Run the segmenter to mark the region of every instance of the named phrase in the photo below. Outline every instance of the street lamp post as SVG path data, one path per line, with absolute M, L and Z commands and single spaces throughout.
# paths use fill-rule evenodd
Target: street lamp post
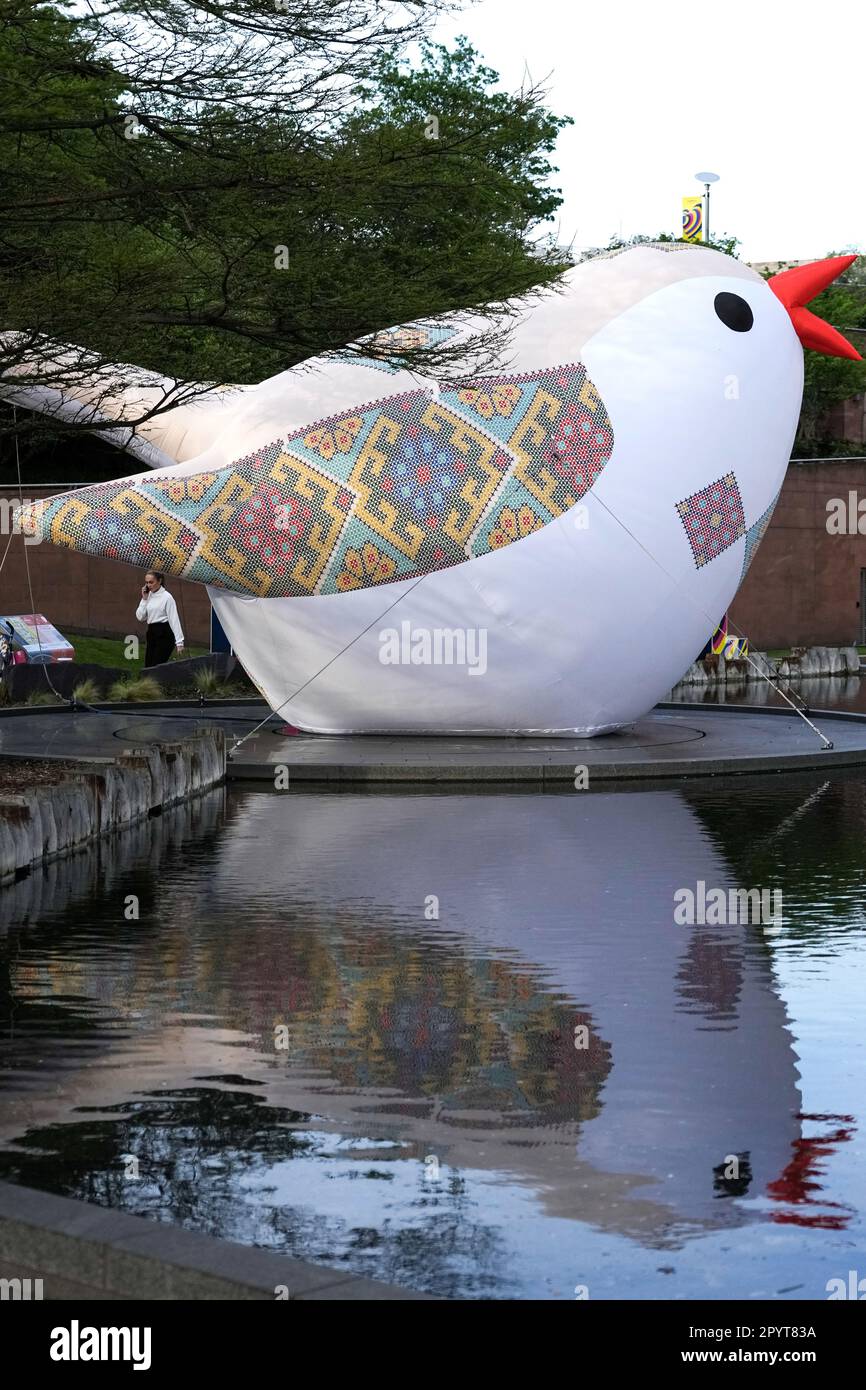
M 720 176 L 712 172 L 700 172 L 695 175 L 696 180 L 703 184 L 705 189 L 704 212 L 704 241 L 709 243 L 710 239 L 710 187 L 712 183 L 719 181 Z

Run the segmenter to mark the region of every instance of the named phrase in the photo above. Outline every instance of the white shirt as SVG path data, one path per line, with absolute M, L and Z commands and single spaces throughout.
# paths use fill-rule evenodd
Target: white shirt
M 169 622 L 178 647 L 184 646 L 184 637 L 180 622 L 176 602 L 164 586 L 158 590 L 149 594 L 141 600 L 136 611 L 136 618 L 149 624 L 159 622 Z

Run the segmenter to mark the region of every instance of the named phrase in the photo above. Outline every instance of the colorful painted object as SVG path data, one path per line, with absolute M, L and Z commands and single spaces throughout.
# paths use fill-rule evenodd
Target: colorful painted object
M 783 480 L 798 421 L 803 377 L 802 341 L 851 356 L 855 349 L 817 327 L 804 302 L 855 259 L 845 256 L 767 283 L 748 266 L 701 246 L 666 244 L 637 247 L 575 266 L 551 291 L 505 307 L 502 325 L 508 336 L 498 369 L 447 383 L 405 368 L 400 348 L 476 342 L 479 322 L 470 316 L 394 329 L 251 387 L 227 388 L 149 420 L 128 447 L 162 466 L 153 472 L 63 495 L 24 512 L 23 526 L 57 544 L 204 583 L 232 647 L 275 711 L 300 729 L 320 732 L 595 735 L 633 724 L 676 682 L 731 601 L 767 524 Z M 165 387 L 140 375 L 128 394 L 130 419 Z M 642 633 L 642 660 L 625 680 L 619 671 L 636 629 Z
M 42 535 L 52 543 L 247 594 L 275 597 L 336 593 L 421 575 L 461 563 L 518 540 L 566 512 L 585 495 L 610 458 L 614 440 L 608 415 L 582 364 L 544 372 L 474 381 L 471 387 L 401 393 L 295 431 L 224 468 L 175 478 L 150 477 L 101 485 L 49 500 L 41 514 Z
M 728 640 L 728 621 L 727 614 L 724 614 L 718 626 L 712 636 L 705 651 L 706 655 L 720 655 L 724 652 L 725 646 Z
M 747 658 L 749 654 L 749 644 L 747 638 L 729 634 L 728 614 L 724 614 L 719 624 L 701 652 L 699 659 L 712 656 L 723 656 L 727 661 Z

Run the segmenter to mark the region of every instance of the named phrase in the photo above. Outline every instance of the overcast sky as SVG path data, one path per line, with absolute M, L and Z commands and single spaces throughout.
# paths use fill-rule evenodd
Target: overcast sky
M 711 231 L 739 236 L 741 256 L 748 260 L 818 258 L 833 250 L 866 248 L 866 109 L 862 76 L 866 52 L 866 2 L 847 0 L 808 6 L 797 0 L 727 0 L 723 3 L 653 4 L 643 0 L 481 0 L 437 27 L 441 42 L 465 33 L 507 88 L 519 87 L 526 66 L 535 81 L 549 76 L 549 104 L 556 113 L 571 115 L 576 123 L 561 133 L 555 157 L 564 198 L 558 237 L 581 248 L 605 244 L 611 235 L 680 231 L 682 196 L 701 191 L 693 175 L 707 169 L 722 176 L 711 197 Z

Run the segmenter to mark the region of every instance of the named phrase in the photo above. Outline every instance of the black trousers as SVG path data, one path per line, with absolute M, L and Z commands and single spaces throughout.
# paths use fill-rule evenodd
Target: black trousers
M 170 624 L 166 621 L 149 624 L 147 628 L 146 649 L 144 666 L 149 668 L 169 661 L 175 647 L 175 640 Z

